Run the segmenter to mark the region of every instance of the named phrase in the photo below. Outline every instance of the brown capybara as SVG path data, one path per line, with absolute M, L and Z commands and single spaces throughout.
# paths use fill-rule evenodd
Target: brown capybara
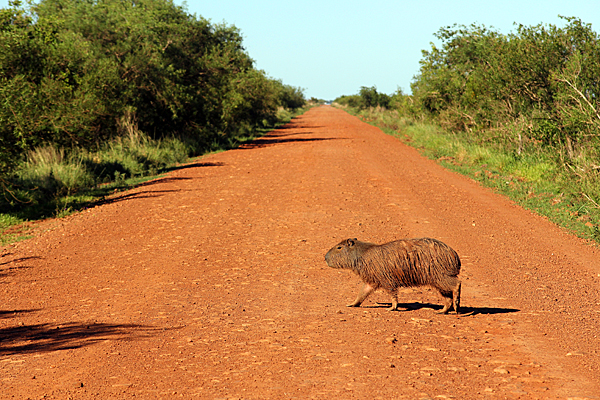
M 452 306 L 455 312 L 459 314 L 461 283 L 457 277 L 460 271 L 461 264 L 459 256 L 452 248 L 440 241 L 430 238 L 399 240 L 380 245 L 349 239 L 342 241 L 327 252 L 325 259 L 329 267 L 352 270 L 361 278 L 364 284 L 356 300 L 347 307 L 357 307 L 374 291 L 379 288 L 386 290 L 392 297 L 392 306 L 389 310 L 398 310 L 397 290 L 401 287 L 430 286 L 438 290 L 444 299 L 444 306 L 440 313 L 446 314 Z

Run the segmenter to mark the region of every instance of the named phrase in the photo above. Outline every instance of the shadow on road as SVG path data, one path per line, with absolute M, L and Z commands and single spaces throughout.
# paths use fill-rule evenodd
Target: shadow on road
M 482 315 L 499 314 L 505 314 L 519 312 L 521 311 L 519 309 L 505 308 L 481 307 L 460 307 L 461 315 L 466 314 L 473 315 L 484 314 Z
M 94 206 L 98 206 L 102 205 L 115 203 L 126 200 L 132 200 L 139 199 L 160 197 L 162 193 L 182 192 L 179 188 L 178 190 L 159 190 L 145 191 L 127 194 L 118 196 L 111 198 L 106 199 L 93 203 Z
M 155 179 L 141 183 L 135 185 L 134 187 L 136 188 L 152 186 L 157 184 L 174 182 L 181 181 L 191 180 L 194 178 L 180 177 L 163 177 L 165 178 L 161 178 Z M 169 171 L 175 170 L 173 169 L 169 169 Z
M 69 323 L 59 325 L 41 324 L 4 328 L 0 329 L 0 356 L 35 353 L 79 348 L 91 345 L 106 340 L 130 340 L 135 336 L 147 332 L 150 328 L 139 325 L 127 324 L 114 324 L 94 323 L 90 324 L 80 323 Z
M 297 120 L 298 118 L 297 116 L 295 119 L 288 123 L 279 127 L 271 132 L 275 133 L 279 131 L 284 131 L 290 129 L 318 129 L 324 127 L 320 125 L 304 125 L 300 123 L 301 122 Z
M 25 257 L 13 259 L 9 261 L 0 262 L 0 278 L 8 276 L 16 273 L 17 271 L 31 268 L 30 266 L 20 265 L 15 266 L 1 267 L 6 266 L 15 263 L 19 263 L 30 260 L 37 259 L 41 258 L 37 256 L 32 256 L 30 257 Z M 7 257 L 10 253 L 3 255 Z
M 146 198 L 159 197 L 161 193 L 179 192 L 181 189 L 175 190 L 151 190 L 125 194 L 103 199 L 93 203 L 94 206 L 109 204 L 131 199 L 142 199 Z M 142 188 L 164 183 L 191 180 L 195 178 L 183 177 L 163 177 L 143 182 L 135 185 L 134 188 Z M 173 167 L 165 169 L 160 173 L 166 173 L 178 170 L 207 167 L 223 166 L 225 164 L 217 161 L 216 163 L 210 162 L 197 162 Z
M 5 310 L 0 310 L 0 319 L 7 318 L 11 318 L 16 316 L 19 314 L 29 313 L 34 312 L 41 311 L 38 309 L 32 309 L 28 310 L 9 310 L 11 311 Z M 2 340 L 0 336 L 0 344 Z
M 12 267 L 1 269 L 0 270 L 0 278 L 15 274 L 18 270 L 22 270 L 31 268 L 32 267 L 24 266 L 19 266 L 17 267 Z
M 472 307 L 460 306 L 460 315 L 468 314 L 469 315 L 476 315 L 480 314 L 484 315 L 497 314 L 504 314 L 517 312 L 521 311 L 519 309 L 484 307 Z M 427 309 L 440 310 L 444 307 L 442 305 L 426 303 L 398 303 L 399 311 L 413 311 L 421 309 Z M 377 305 L 371 306 L 361 306 L 367 308 L 387 308 L 391 307 L 391 303 L 377 303 Z
M 168 168 L 165 169 L 164 172 L 169 172 L 179 170 L 196 168 L 209 167 L 224 166 L 225 164 L 221 162 L 196 162 Z M 143 183 L 136 186 L 142 186 L 153 183 L 158 181 L 159 182 L 165 180 L 175 180 L 192 179 L 190 178 L 162 178 L 164 179 L 159 179 Z
M 333 140 L 338 140 L 341 138 L 282 138 L 282 136 L 271 136 L 258 139 L 251 142 L 240 146 L 238 149 L 244 150 L 248 150 L 252 149 L 261 148 L 277 144 L 286 143 L 294 143 L 311 142 Z M 290 134 L 285 136 L 291 136 Z
M 39 259 L 42 257 L 36 256 L 31 256 L 29 257 L 24 257 L 13 259 L 8 261 L 0 262 L 0 266 L 5 265 L 12 263 L 21 262 L 33 259 Z M 24 267 L 12 267 L 8 269 L 17 269 L 22 268 Z M 2 256 L 3 257 L 11 255 L 11 253 L 8 253 Z

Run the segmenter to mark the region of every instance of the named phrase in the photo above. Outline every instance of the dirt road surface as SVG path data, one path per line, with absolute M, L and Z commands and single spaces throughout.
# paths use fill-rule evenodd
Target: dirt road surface
M 470 180 L 441 168 L 406 145 L 340 110 L 325 106 L 312 109 L 286 126 L 242 148 L 206 157 L 74 216 L 42 223 L 33 239 L 4 248 L 0 260 L 0 399 L 155 399 L 190 398 L 215 399 L 600 399 L 600 251 Z M 385 293 L 375 293 L 359 308 L 344 307 L 357 295 L 361 281 L 350 272 L 331 269 L 324 262 L 325 251 L 346 237 L 381 243 L 399 238 L 432 236 L 454 247 L 462 259 L 464 315 L 440 315 L 441 296 L 428 288 L 400 290 L 401 311 L 387 311 L 391 301 Z

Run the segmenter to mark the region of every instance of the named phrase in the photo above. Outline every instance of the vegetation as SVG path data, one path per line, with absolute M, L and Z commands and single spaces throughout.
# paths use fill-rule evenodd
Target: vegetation
M 303 91 L 266 76 L 264 72 L 256 69 L 242 45 L 242 36 L 236 27 L 222 24 L 215 25 L 204 19 L 190 14 L 170 0 L 42 0 L 36 4 L 23 5 L 20 0 L 12 0 L 8 8 L 0 9 L 0 182 L 3 195 L 0 199 L 0 212 L 23 218 L 36 218 L 53 215 L 64 209 L 69 197 L 110 182 L 120 185 L 128 178 L 153 174 L 195 155 L 225 147 L 258 134 L 305 105 Z
M 599 36 L 586 24 L 575 18 L 565 18 L 569 22 L 565 28 L 540 25 L 532 27 L 519 26 L 516 33 L 506 36 L 479 26 L 446 28 L 440 30 L 436 36 L 443 42 L 442 48 L 424 52 L 420 72 L 412 86 L 415 103 L 420 110 L 437 119 L 444 128 L 475 133 L 483 138 L 499 141 L 518 150 L 527 144 L 538 146 L 552 146 L 564 150 L 564 156 L 569 160 L 575 159 L 584 148 L 597 141 L 600 130 L 600 116 L 598 109 L 600 66 L 597 61 L 600 57 Z
M 360 89 L 358 94 L 354 95 L 344 95 L 337 98 L 334 102 L 340 105 L 363 109 L 374 107 L 382 107 L 387 108 L 394 104 L 397 99 L 402 96 L 402 92 L 399 88 L 397 93 L 391 96 L 383 93 L 378 93 L 376 86 L 368 87 L 363 86 Z
M 589 25 L 576 18 L 565 18 L 566 25 L 563 29 L 550 25 L 518 26 L 517 31 L 506 36 L 482 26 L 458 26 L 443 28 L 436 34 L 443 44 L 423 53 L 420 71 L 412 83 L 412 95 L 405 95 L 400 91 L 391 97 L 390 104 L 367 102 L 362 87 L 359 95 L 345 96 L 335 101 L 339 104 L 355 107 L 353 112 L 423 150 L 427 155 L 508 195 L 521 204 L 542 214 L 585 237 L 600 241 L 600 119 L 598 99 L 600 94 L 600 44 L 598 36 Z

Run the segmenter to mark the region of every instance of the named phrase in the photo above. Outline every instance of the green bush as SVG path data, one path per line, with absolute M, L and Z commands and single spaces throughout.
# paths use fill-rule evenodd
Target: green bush
M 600 241 L 600 62 L 600 38 L 589 25 L 576 18 L 565 18 L 567 24 L 562 29 L 552 25 L 519 26 L 514 34 L 504 35 L 483 26 L 454 26 L 440 29 L 436 35 L 442 44 L 423 52 L 420 69 L 411 86 L 413 95 L 406 95 L 400 90 L 390 97 L 388 110 L 373 105 L 378 104 L 376 89 L 362 87 L 360 95 L 340 97 L 336 102 L 354 107 L 349 110 L 392 134 L 397 135 L 429 156 L 510 196 L 524 206 L 533 209 L 585 237 Z
M 133 121 L 138 129 L 155 139 L 178 136 L 206 145 L 274 121 L 278 106 L 296 108 L 304 105 L 303 92 L 269 78 L 261 71 L 255 69 L 252 60 L 244 50 L 240 32 L 234 26 L 214 25 L 202 18 L 191 15 L 171 0 L 101 0 L 97 1 L 73 0 L 42 0 L 37 4 L 26 7 L 16 0 L 8 8 L 0 10 L 0 175 L 5 175 L 22 159 L 26 151 L 35 147 L 52 145 L 68 149 L 75 147 L 95 148 L 109 139 L 126 133 L 124 126 Z
M 298 109 L 306 105 L 306 99 L 303 92 L 303 89 L 294 87 L 289 85 L 286 85 L 279 81 L 275 81 L 278 87 L 278 98 L 279 104 L 282 108 L 293 110 Z
M 334 102 L 343 106 L 346 106 L 355 108 L 359 108 L 361 105 L 361 99 L 359 95 L 342 95 L 334 100 Z
M 598 139 L 600 132 L 600 116 L 598 107 L 600 71 L 600 47 L 598 35 L 586 24 L 575 18 L 565 18 L 568 23 L 563 29 L 552 25 L 519 26 L 516 33 L 504 35 L 482 26 L 456 26 L 441 29 L 436 35 L 442 42 L 441 49 L 433 45 L 431 51 L 424 51 L 419 74 L 412 84 L 413 99 L 417 108 L 448 129 L 473 133 L 482 140 L 501 139 L 504 143 L 520 149 L 524 142 L 555 147 L 570 159 L 576 158 L 582 149 Z M 521 126 L 515 131 L 517 120 Z
M 338 104 L 351 107 L 363 109 L 378 107 L 389 108 L 391 103 L 392 103 L 393 97 L 383 93 L 378 92 L 375 86 L 369 87 L 362 86 L 359 91 L 359 94 L 347 96 L 347 95 L 338 97 L 335 101 Z
M 28 218 L 59 215 L 84 197 L 86 193 L 112 182 L 119 185 L 128 179 L 155 174 L 195 155 L 232 146 L 276 124 L 283 114 L 289 115 L 306 104 L 302 90 L 267 77 L 263 71 L 257 70 L 242 45 L 242 37 L 237 27 L 213 23 L 189 13 L 171 0 L 42 0 L 36 4 L 25 5 L 19 0 L 12 0 L 8 8 L 0 9 L 0 188 L 0 212 L 8 212 Z

